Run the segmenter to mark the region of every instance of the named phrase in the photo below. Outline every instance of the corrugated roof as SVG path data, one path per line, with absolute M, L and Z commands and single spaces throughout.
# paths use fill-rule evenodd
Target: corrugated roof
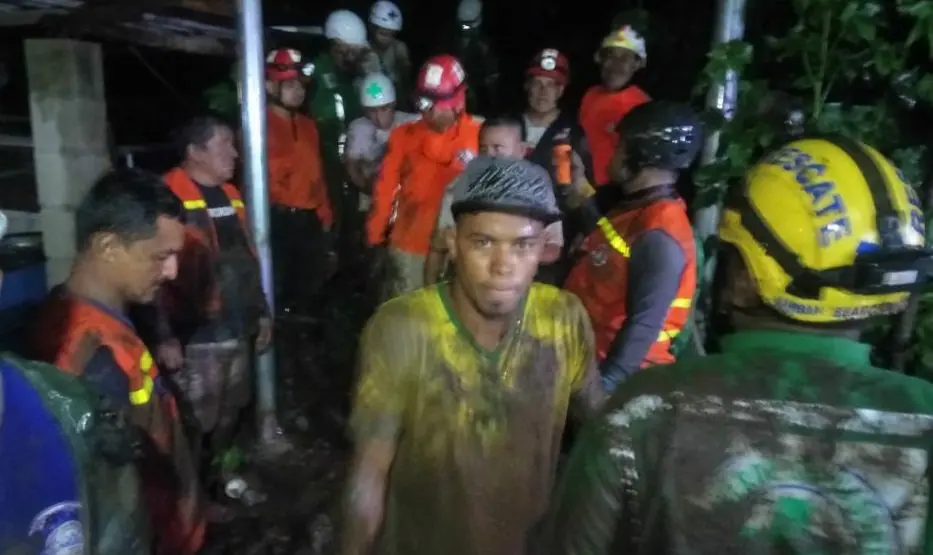
M 95 37 L 114 39 L 147 46 L 204 54 L 231 55 L 236 51 L 236 33 L 233 0 L 121 0 L 117 1 L 47 0 L 0 0 L 0 26 L 51 26 L 57 30 L 56 36 Z

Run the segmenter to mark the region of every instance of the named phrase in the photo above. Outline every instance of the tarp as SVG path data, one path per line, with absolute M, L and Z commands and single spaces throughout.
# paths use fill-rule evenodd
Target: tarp
M 87 387 L 81 378 L 69 375 L 50 365 L 5 354 L 1 358 L 8 376 L 22 377 L 38 396 L 44 409 L 59 424 L 69 449 L 73 464 L 67 466 L 78 469 L 76 478 L 80 518 L 85 540 L 84 553 L 88 555 L 149 555 L 151 545 L 147 517 L 141 504 L 139 477 L 133 460 L 134 436 L 124 416 L 109 409 L 97 394 Z M 4 409 L 8 412 L 18 407 L 8 401 Z M 25 449 L 18 454 L 25 457 L 29 450 Z M 14 451 L 3 456 L 18 456 Z

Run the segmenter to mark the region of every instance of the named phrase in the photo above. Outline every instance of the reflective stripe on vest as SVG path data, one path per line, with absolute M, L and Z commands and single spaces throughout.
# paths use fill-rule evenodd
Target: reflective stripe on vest
M 129 393 L 129 398 L 132 405 L 142 405 L 148 403 L 151 398 L 154 387 L 154 381 L 151 375 L 151 370 L 153 366 L 153 358 L 147 349 L 141 356 L 139 362 L 140 371 L 142 375 L 143 379 L 142 385 L 138 389 L 134 390 Z
M 183 205 L 186 210 L 190 210 L 207 209 L 206 201 L 201 199 L 195 200 L 184 201 Z M 240 210 L 245 208 L 245 205 L 243 201 L 238 199 L 234 199 L 230 201 L 231 205 L 235 209 Z
M 603 216 L 597 221 L 597 225 L 604 235 L 612 248 L 625 258 L 628 259 L 631 255 L 631 248 L 625 240 L 616 230 L 607 217 Z M 682 331 L 678 328 L 672 328 L 660 331 L 656 341 L 658 343 L 671 341 Z M 687 298 L 679 297 L 674 299 L 669 308 L 690 309 L 692 302 L 692 298 Z

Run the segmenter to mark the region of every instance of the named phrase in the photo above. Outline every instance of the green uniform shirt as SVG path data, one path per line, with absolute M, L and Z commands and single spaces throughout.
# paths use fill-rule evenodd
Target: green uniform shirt
M 720 555 L 781 553 L 810 554 L 933 554 L 933 530 L 929 518 L 929 454 L 933 439 L 933 385 L 924 381 L 870 366 L 870 347 L 848 339 L 789 332 L 740 332 L 725 339 L 723 353 L 645 370 L 624 384 L 608 403 L 602 418 L 585 429 L 570 459 L 549 518 L 543 543 L 551 553 L 599 555 L 621 553 Z
M 554 287 L 534 283 L 526 296 L 522 315 L 495 352 L 480 347 L 464 327 L 451 305 L 446 283 L 424 288 L 384 303 L 366 326 L 360 341 L 360 375 L 350 427 L 358 446 L 376 437 L 396 440 L 396 452 L 387 484 L 383 529 L 373 553 L 384 555 L 522 555 L 528 533 L 546 512 L 565 422 L 573 400 L 582 407 L 593 406 L 603 397 L 593 355 L 593 339 L 588 318 L 578 298 Z
M 315 122 L 319 132 L 325 167 L 335 165 L 340 166 L 339 143 L 341 135 L 345 134 L 350 122 L 363 115 L 359 99 L 359 93 L 351 77 L 345 73 L 338 70 L 332 57 L 328 52 L 322 52 L 313 61 L 315 69 L 313 80 L 309 88 L 310 104 L 309 102 L 310 115 Z

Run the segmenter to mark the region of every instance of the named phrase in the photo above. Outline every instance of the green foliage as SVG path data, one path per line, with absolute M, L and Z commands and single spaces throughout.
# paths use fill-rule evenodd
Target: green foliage
M 701 206 L 719 203 L 727 185 L 734 182 L 763 154 L 791 136 L 786 124 L 788 113 L 802 116 L 801 131 L 844 135 L 870 144 L 892 159 L 911 183 L 919 188 L 927 164 L 923 142 L 929 139 L 929 131 L 920 139 L 910 136 L 903 117 L 905 105 L 919 104 L 933 105 L 933 75 L 923 75 L 911 65 L 919 58 L 933 57 L 933 0 L 792 0 L 788 5 L 779 3 L 771 5 L 792 9 L 791 24 L 755 44 L 737 41 L 718 46 L 709 54 L 704 76 L 694 92 L 699 96 L 724 79 L 730 69 L 740 73 L 738 103 L 732 114 L 710 113 L 705 116 L 711 130 L 721 131 L 715 160 L 696 174 Z M 933 380 L 933 292 L 924 294 L 909 349 L 910 368 Z M 881 338 L 892 322 L 887 322 L 872 335 Z M 933 227 L 927 213 L 928 231 Z M 911 29 L 905 40 L 904 29 Z
M 216 84 L 207 89 L 204 93 L 204 98 L 209 110 L 225 117 L 234 117 L 238 116 L 240 108 L 236 85 L 233 81 L 224 81 Z
M 904 76 L 911 53 L 910 44 L 933 39 L 933 0 L 900 0 L 896 5 L 880 0 L 792 0 L 795 22 L 782 32 L 768 37 L 759 45 L 738 41 L 721 45 L 711 51 L 703 79 L 697 86 L 697 94 L 722 80 L 729 70 L 737 70 L 743 77 L 739 83 L 739 102 L 731 120 L 720 116 L 707 116 L 722 133 L 717 160 L 699 173 L 698 180 L 709 202 L 716 202 L 721 196 L 722 185 L 740 176 L 757 157 L 787 136 L 782 126 L 782 110 L 788 111 L 790 99 L 794 99 L 805 119 L 807 131 L 844 134 L 872 145 L 896 160 L 909 180 L 917 184 L 921 176 L 922 147 L 908 143 L 896 118 L 898 96 L 919 100 L 933 100 L 933 76 Z M 891 28 L 904 17 L 913 20 L 914 26 L 907 44 Z M 872 91 L 868 104 L 858 92 Z M 888 93 L 896 82 L 898 94 Z

